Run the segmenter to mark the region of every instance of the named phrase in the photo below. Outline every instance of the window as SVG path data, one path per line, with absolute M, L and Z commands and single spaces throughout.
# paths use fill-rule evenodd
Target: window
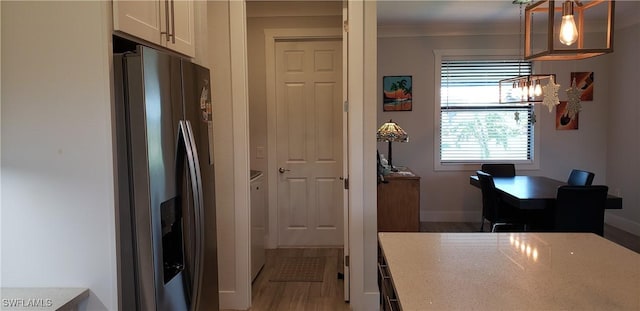
M 439 65 L 439 98 L 435 98 L 439 105 L 436 123 L 440 124 L 436 139 L 439 143 L 437 166 L 441 168 L 448 166 L 506 161 L 525 165 L 534 163 L 534 128 L 533 124 L 534 106 L 530 104 L 499 104 L 499 91 L 498 80 L 532 73 L 532 66 L 530 62 L 508 59 L 507 57 L 479 56 L 472 57 L 436 55 L 437 65 Z

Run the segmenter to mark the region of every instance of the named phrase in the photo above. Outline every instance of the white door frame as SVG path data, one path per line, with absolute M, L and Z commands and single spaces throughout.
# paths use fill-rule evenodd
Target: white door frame
M 277 127 L 276 116 L 276 89 L 275 76 L 276 72 L 275 63 L 275 44 L 277 40 L 289 39 L 342 39 L 342 28 L 302 28 L 300 29 L 265 29 L 266 80 L 267 106 L 267 146 L 270 146 L 267 151 L 268 187 L 268 235 L 266 247 L 272 249 L 277 247 L 278 228 L 277 225 L 277 192 L 278 174 L 276 173 L 278 167 L 276 149 L 276 131 Z M 344 223 L 344 230 L 347 231 L 348 223 Z
M 342 34 L 343 38 L 342 53 L 343 59 L 342 63 L 343 95 L 343 160 L 342 175 L 348 186 L 349 178 L 349 133 L 350 133 L 348 120 L 349 116 L 348 101 L 349 80 L 348 61 L 349 57 L 348 50 L 349 45 L 348 22 L 349 18 L 348 13 L 349 11 L 348 2 L 343 1 L 343 6 L 342 15 L 343 21 Z M 350 258 L 350 235 L 349 228 L 350 218 L 349 199 L 349 191 L 348 187 L 344 187 L 343 198 L 343 217 L 344 221 L 343 230 L 344 236 L 343 259 L 344 301 L 350 301 L 350 290 L 351 284 L 350 263 L 346 261 Z
M 376 150 L 375 132 L 377 128 L 377 96 L 378 92 L 377 55 L 377 20 L 376 15 L 377 5 L 375 1 L 348 0 L 348 61 L 349 138 L 349 177 L 350 181 L 349 198 L 349 211 L 350 293 L 350 307 L 354 310 L 379 310 L 380 295 L 377 280 L 377 229 L 376 190 L 375 154 Z

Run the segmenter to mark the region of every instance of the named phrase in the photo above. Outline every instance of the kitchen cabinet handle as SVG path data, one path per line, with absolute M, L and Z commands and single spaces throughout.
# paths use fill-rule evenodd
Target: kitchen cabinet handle
M 398 310 L 397 306 L 398 302 L 397 299 L 393 299 L 387 296 L 385 297 L 387 309 L 386 307 L 385 310 L 389 310 L 391 311 Z
M 378 264 L 378 267 L 379 273 L 382 279 L 390 279 L 389 275 L 386 272 L 387 266 L 382 264 Z
M 175 44 L 175 0 L 171 0 L 171 39 L 173 44 Z
M 169 2 L 167 1 L 164 2 L 165 6 L 165 31 L 160 33 L 163 34 L 164 34 L 167 42 L 168 42 L 170 37 L 169 28 L 170 19 L 169 12 Z

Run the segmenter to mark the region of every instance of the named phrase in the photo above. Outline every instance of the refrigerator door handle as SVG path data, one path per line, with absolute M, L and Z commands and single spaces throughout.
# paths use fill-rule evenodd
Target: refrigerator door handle
M 191 187 L 193 200 L 194 236 L 195 243 L 194 252 L 193 275 L 189 275 L 188 278 L 191 282 L 187 288 L 191 293 L 186 293 L 190 300 L 191 310 L 195 310 L 195 305 L 198 300 L 200 291 L 202 270 L 203 244 L 203 198 L 201 190 L 202 186 L 199 164 L 197 156 L 197 151 L 193 142 L 193 135 L 189 121 L 181 120 L 178 123 L 178 159 L 180 158 L 182 154 L 186 156 L 187 164 L 189 171 L 189 180 Z M 178 160 L 178 170 L 179 168 L 182 162 Z M 184 150 L 180 149 L 184 145 Z M 181 174 L 176 175 L 181 177 Z
M 193 181 L 195 176 L 195 183 L 192 188 L 197 189 L 197 196 L 194 192 L 194 203 L 195 229 L 196 235 L 195 240 L 195 258 L 192 295 L 192 308 L 195 308 L 200 294 L 200 290 L 202 282 L 202 270 L 204 258 L 204 202 L 202 186 L 202 180 L 198 154 L 191 124 L 188 120 L 181 121 L 185 126 L 186 139 L 190 142 L 186 145 L 190 149 L 192 165 L 190 162 L 190 167 L 193 166 L 194 172 L 192 179 Z

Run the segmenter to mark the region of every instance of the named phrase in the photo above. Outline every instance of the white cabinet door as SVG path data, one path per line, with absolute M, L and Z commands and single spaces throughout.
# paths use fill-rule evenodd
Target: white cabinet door
M 164 24 L 160 17 L 160 1 L 116 1 L 113 1 L 113 8 L 114 30 L 123 32 L 157 44 L 161 43 L 161 34 Z
M 194 34 L 194 5 L 193 0 L 171 0 L 169 3 L 170 14 L 172 18 L 171 28 L 170 32 L 174 35 L 167 43 L 167 47 L 173 50 L 186 55 L 193 56 L 195 55 Z
M 193 0 L 169 0 L 147 1 L 126 1 L 114 0 L 113 7 L 114 30 L 122 32 L 186 55 L 193 57 L 195 54 L 194 35 L 194 11 Z

